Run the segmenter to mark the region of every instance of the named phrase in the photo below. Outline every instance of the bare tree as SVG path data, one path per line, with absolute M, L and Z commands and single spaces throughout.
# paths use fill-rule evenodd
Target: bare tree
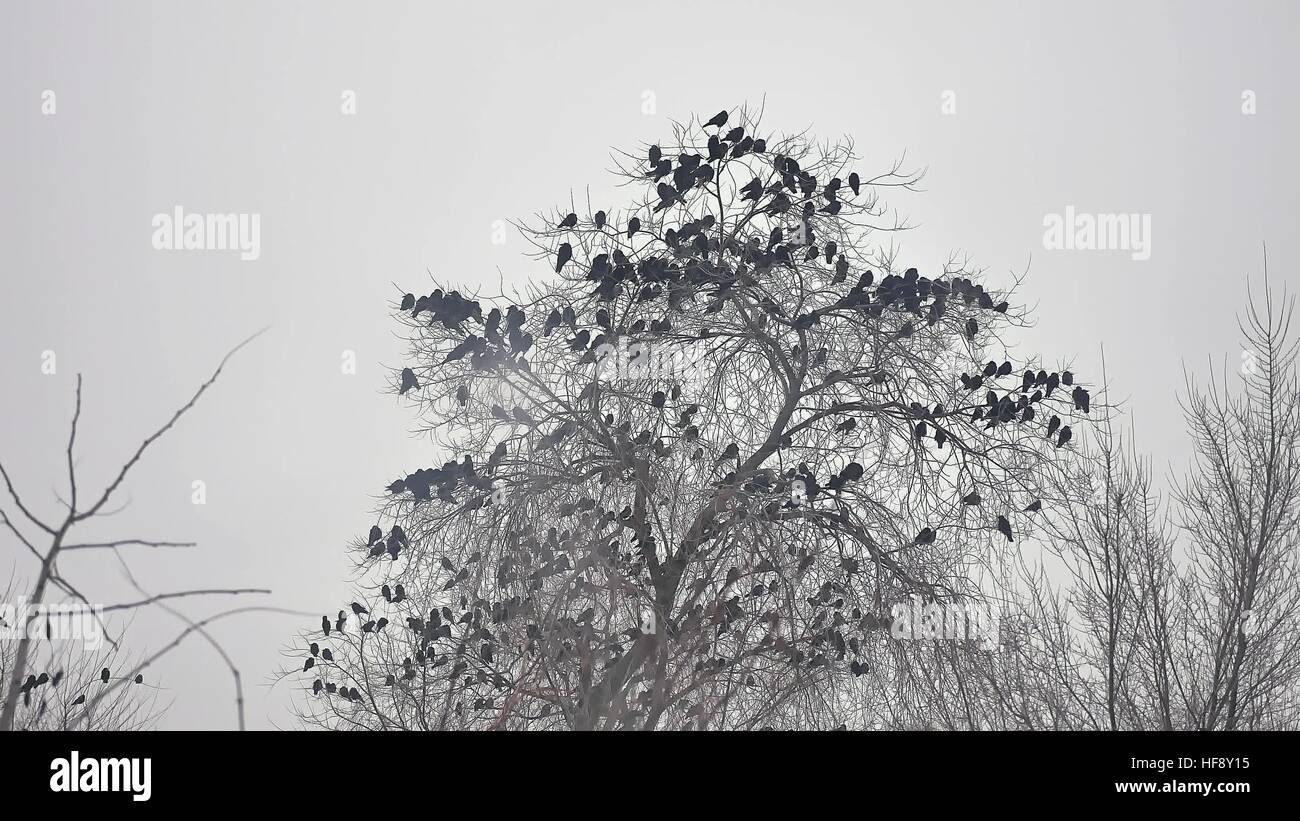
M 1201 391 L 1189 379 L 1185 413 L 1197 453 L 1197 463 L 1178 489 L 1182 526 L 1189 543 L 1190 568 L 1180 592 L 1184 616 L 1180 624 L 1178 697 L 1191 726 L 1200 729 L 1246 729 L 1294 727 L 1298 718 L 1295 685 L 1300 678 L 1300 548 L 1300 396 L 1297 392 L 1296 341 L 1290 334 L 1295 297 L 1276 300 L 1266 280 L 1263 298 L 1252 298 L 1241 328 L 1244 347 L 1239 390 L 1231 392 L 1226 375 Z
M 1189 378 L 1184 406 L 1197 461 L 1168 501 L 1160 496 L 1132 437 L 1120 438 L 1107 420 L 1091 429 L 1091 441 L 1060 466 L 1039 533 L 1048 550 L 1038 556 L 1020 556 L 1003 585 L 1006 612 L 1000 652 L 980 657 L 947 643 L 908 648 L 916 657 L 896 668 L 903 681 L 883 715 L 896 726 L 990 727 L 1019 729 L 1170 730 L 1294 729 L 1300 721 L 1300 601 L 1297 460 L 1300 456 L 1300 403 L 1297 396 L 1295 345 L 1289 332 L 1294 300 L 1276 299 L 1266 283 L 1263 297 L 1252 300 L 1242 328 L 1245 352 L 1238 386 L 1227 376 L 1202 390 Z
M 888 606 L 912 595 L 946 603 L 982 595 L 974 576 L 1000 562 L 1048 489 L 1075 422 L 1090 410 L 1090 396 L 1069 371 L 1006 358 L 1000 334 L 1024 321 L 1023 313 L 956 261 L 933 273 L 895 266 L 896 249 L 876 246 L 873 234 L 906 228 L 879 198 L 888 189 L 913 190 L 919 177 L 896 166 L 878 177 L 858 175 L 851 141 L 821 146 L 803 135 L 764 138 L 758 119 L 744 109 L 675 127 L 672 142 L 618 158 L 617 175 L 637 199 L 622 211 L 570 208 L 519 226 L 557 277 L 521 295 L 489 297 L 438 288 L 426 296 L 404 295 L 397 306 L 412 349 L 394 388 L 417 403 L 424 432 L 453 459 L 392 481 L 379 525 L 354 547 L 365 582 L 357 600 L 301 638 L 306 720 L 328 726 L 368 728 L 829 728 L 864 720 L 862 688 L 877 670 L 897 671 L 901 649 L 888 638 Z
M 112 550 L 126 568 L 121 548 L 167 549 L 193 547 L 192 543 L 127 538 L 110 541 L 77 543 L 72 537 L 75 528 L 92 519 L 113 512 L 109 505 L 147 449 L 175 426 L 217 379 L 230 358 L 263 332 L 259 332 L 230 350 L 207 381 L 160 427 L 148 436 L 124 463 L 108 486 L 101 493 L 84 496 L 77 480 L 74 451 L 82 407 L 82 378 L 78 374 L 74 408 L 66 450 L 68 498 L 59 500 L 64 510 L 57 518 L 38 517 L 20 495 L 1 460 L 0 471 L 15 515 L 0 507 L 0 524 L 38 561 L 38 568 L 24 622 L 14 627 L 20 632 L 10 664 L 6 668 L 7 683 L 0 720 L 0 730 L 14 729 L 19 700 L 44 684 L 33 668 L 33 628 L 55 590 L 92 613 L 114 651 L 119 644 L 101 613 L 134 611 L 147 606 L 167 607 L 161 602 L 193 596 L 270 593 L 259 589 L 198 589 L 149 594 L 138 600 L 96 607 L 62 570 L 62 563 L 81 550 Z M 129 682 L 138 682 L 142 670 L 159 657 L 159 653 L 133 663 L 126 674 L 109 672 L 104 678 L 105 687 L 96 691 L 80 704 L 79 718 L 88 723 L 106 699 L 120 698 L 120 688 Z M 203 629 L 192 622 L 182 636 Z M 237 695 L 242 728 L 242 692 Z

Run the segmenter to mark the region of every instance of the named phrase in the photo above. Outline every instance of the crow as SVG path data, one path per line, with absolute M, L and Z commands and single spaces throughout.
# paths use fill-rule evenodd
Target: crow
M 997 519 L 997 530 L 1005 536 L 1008 542 L 1014 541 L 1014 539 L 1011 527 L 1009 522 L 1005 517 L 1000 515 Z
M 716 127 L 720 128 L 725 125 L 728 119 L 728 112 L 724 110 L 716 115 L 704 124 L 704 127 Z
M 407 367 L 401 371 L 401 385 L 399 391 L 399 395 L 404 395 L 407 391 L 420 388 L 420 384 L 411 368 Z
M 573 254 L 571 245 L 566 242 L 561 244 L 558 250 L 555 270 L 558 274 L 565 264 L 572 259 Z

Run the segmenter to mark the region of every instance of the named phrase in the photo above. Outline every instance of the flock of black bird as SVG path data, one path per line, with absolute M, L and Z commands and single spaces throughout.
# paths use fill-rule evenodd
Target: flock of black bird
M 544 339 L 563 329 L 565 347 L 577 365 L 594 362 L 599 347 L 625 337 L 663 336 L 710 338 L 709 326 L 689 335 L 682 329 L 734 305 L 762 308 L 764 328 L 803 333 L 845 318 L 898 319 L 892 338 L 905 339 L 959 311 L 955 327 L 972 343 L 981 331 L 981 312 L 1004 315 L 1010 306 L 967 277 L 925 277 L 914 268 L 877 278 L 874 270 L 858 270 L 837 242 L 817 239 L 818 220 L 838 217 L 864 187 L 858 174 L 821 181 L 791 157 L 768 153 L 767 143 L 737 127 L 726 130 L 726 111 L 706 122 L 707 153 L 683 152 L 673 158 L 654 145 L 647 150 L 645 178 L 657 197 L 652 212 L 668 212 L 717 179 L 723 163 L 750 155 L 762 156 L 771 173 L 740 186 L 740 200 L 752 213 L 798 221 L 798 231 L 781 227 L 744 239 L 717 231 L 713 215 L 689 219 L 646 238 L 647 245 L 631 257 L 618 247 L 595 255 L 573 276 L 564 272 L 578 263 L 571 241 L 559 242 L 554 271 L 590 284 L 596 307 L 589 321 L 572 304 L 554 307 L 535 330 Z M 1017 371 L 1010 361 L 987 363 L 978 374 L 962 373 L 961 386 L 972 399 L 960 409 L 896 402 L 917 440 L 931 439 L 939 449 L 961 433 L 960 423 L 983 423 L 983 429 L 1031 424 L 1046 416 L 1045 435 L 1058 449 L 1072 441 L 1071 427 L 1044 405 L 1062 386 L 1072 388 L 1073 410 L 1088 414 L 1091 397 L 1069 371 L 1024 370 L 1018 384 L 1004 384 Z M 427 295 L 404 294 L 399 307 L 414 320 L 444 327 L 454 343 L 434 371 L 462 361 L 470 373 L 531 369 L 527 356 L 537 343 L 523 306 L 490 309 L 454 290 L 437 289 Z M 633 436 L 631 423 L 590 410 L 607 435 L 599 444 L 611 455 L 599 474 L 606 483 L 624 474 L 640 452 L 666 456 L 677 442 L 696 443 L 701 434 L 695 402 L 683 407 L 680 386 L 650 394 L 651 407 L 676 417 L 670 442 L 645 430 Z M 416 505 L 434 500 L 474 510 L 488 505 L 498 466 L 510 455 L 504 441 L 481 466 L 470 455 L 409 474 L 387 486 L 390 495 L 410 494 Z M 790 490 L 798 481 L 806 505 L 823 492 L 836 492 L 862 477 L 863 467 L 854 461 L 822 484 L 805 464 L 779 475 L 761 468 L 745 475 L 740 491 L 773 496 L 759 513 L 778 518 L 791 512 Z M 793 270 L 801 266 L 821 267 L 831 286 L 843 285 L 830 303 L 789 313 L 761 288 L 765 277 L 778 268 Z M 560 414 L 547 425 L 522 408 L 491 407 L 494 419 L 522 429 L 535 454 L 556 446 L 578 433 L 577 421 Z M 569 212 L 555 226 L 556 232 L 585 231 L 622 241 L 642 234 L 642 219 L 632 215 L 621 228 L 603 209 L 584 222 Z M 387 553 L 394 561 L 410 543 L 396 525 L 386 537 L 376 525 L 367 542 L 372 558 Z M 449 636 L 451 612 L 434 610 L 428 620 L 407 619 L 407 628 L 425 637 Z M 745 456 L 734 441 L 712 457 L 713 468 L 740 468 Z M 586 498 L 587 509 L 561 510 L 561 515 L 581 514 L 598 521 L 630 514 L 605 511 Z M 794 346 L 789 353 L 823 367 L 828 349 Z M 401 371 L 399 394 L 421 389 L 420 377 L 409 367 Z M 540 564 L 537 580 L 570 560 L 561 550 Z M 1015 540 L 1010 520 L 999 514 L 992 526 L 1009 541 Z M 469 567 L 451 568 L 445 591 L 468 577 Z M 921 546 L 934 542 L 937 532 L 926 526 L 912 542 Z M 837 422 L 835 431 L 847 436 L 858 422 L 850 415 Z M 724 525 L 707 521 L 696 539 L 707 539 Z M 869 375 L 874 386 L 890 381 L 886 368 Z M 471 399 L 464 383 L 453 394 L 462 407 Z M 964 505 L 981 505 L 979 493 L 973 490 L 960 499 Z M 382 630 L 386 619 L 363 623 L 362 631 Z M 405 596 L 385 589 L 384 600 L 397 605 Z M 578 398 L 575 408 L 595 394 L 594 382 Z M 347 613 L 340 611 L 332 629 L 344 631 Z M 720 486 L 737 484 L 734 469 L 721 478 Z M 697 443 L 691 459 L 703 460 L 706 449 Z M 1032 514 L 1042 509 L 1036 499 L 1022 512 Z M 336 692 L 318 679 L 315 692 Z M 481 608 L 476 606 L 461 618 L 473 621 Z M 330 635 L 330 618 L 322 617 L 322 632 Z M 831 370 L 828 384 L 845 375 Z M 337 692 L 351 698 L 357 691 L 346 688 Z M 368 615 L 354 602 L 354 615 Z M 546 555 L 545 541 L 533 544 Z
M 44 671 L 38 675 L 29 675 L 20 686 L 20 691 L 25 707 L 29 707 L 34 693 L 47 686 L 51 689 L 59 687 L 65 679 L 64 671 L 60 670 L 52 674 Z M 100 671 L 98 679 L 104 685 L 108 684 L 112 678 L 110 669 L 106 667 Z M 86 700 L 86 694 L 82 691 L 68 706 L 76 706 L 83 705 Z M 42 716 L 48 707 L 46 701 L 42 700 L 38 706 L 39 712 Z M 143 684 L 143 674 L 137 674 L 132 681 L 137 685 Z

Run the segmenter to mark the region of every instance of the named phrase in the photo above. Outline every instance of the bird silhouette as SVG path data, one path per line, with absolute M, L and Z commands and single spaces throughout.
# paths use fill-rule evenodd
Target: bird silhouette
M 572 228 L 576 226 L 578 219 L 576 213 L 570 213 L 556 226 L 559 228 Z
M 1081 387 L 1075 387 L 1072 393 L 1072 397 L 1075 408 L 1085 413 L 1089 413 L 1090 401 L 1090 396 L 1088 391 Z
M 1032 513 L 1040 511 L 1042 507 L 1041 500 L 1035 500 L 1028 505 L 1028 506 L 1024 508 L 1022 512 Z
M 108 683 L 110 676 L 110 672 L 108 668 L 102 668 L 100 675 L 100 679 L 102 683 Z
M 715 467 L 731 459 L 738 459 L 739 455 L 739 449 L 738 444 L 733 442 L 726 447 L 718 458 L 713 463 Z
M 961 501 L 966 505 L 979 505 L 982 500 L 977 491 L 972 491 L 972 492 L 963 497 Z
M 1056 446 L 1058 448 L 1062 447 L 1069 442 L 1072 436 L 1072 431 L 1069 425 L 1062 427 L 1058 435 Z
M 401 385 L 399 391 L 399 395 L 404 395 L 407 391 L 420 388 L 420 384 L 411 368 L 407 367 L 402 369 L 401 374 Z
M 329 636 L 331 628 L 330 622 L 327 616 L 322 616 L 322 630 L 325 636 Z
M 353 613 L 356 615 L 360 615 L 364 614 L 369 615 L 369 610 L 354 600 L 350 605 Z
M 997 519 L 997 530 L 1010 542 L 1014 540 L 1012 530 L 1009 521 L 1003 516 L 999 515 Z
M 725 125 L 728 119 L 728 112 L 724 110 L 716 115 L 704 124 L 704 127 L 716 127 L 720 128 Z
M 555 270 L 558 274 L 565 264 L 573 258 L 572 246 L 566 242 L 561 244 L 558 250 Z

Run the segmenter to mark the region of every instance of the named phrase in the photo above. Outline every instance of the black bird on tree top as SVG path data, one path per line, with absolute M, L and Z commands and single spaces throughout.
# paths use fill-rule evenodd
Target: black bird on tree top
M 801 699 L 888 673 L 892 661 L 873 650 L 884 602 L 946 595 L 963 577 L 969 539 L 995 532 L 994 549 L 1014 551 L 1010 515 L 1046 493 L 1075 422 L 1093 406 L 1072 372 L 1049 371 L 1034 359 L 1006 360 L 998 335 L 1025 317 L 1012 293 L 991 289 L 976 270 L 903 268 L 876 235 L 904 229 L 880 194 L 915 190 L 919 177 L 896 166 L 883 174 L 859 174 L 851 144 L 767 134 L 749 110 L 736 109 L 674 128 L 670 140 L 620 156 L 625 207 L 595 211 L 569 206 L 524 230 L 544 271 L 525 296 L 487 298 L 438 286 L 427 296 L 402 295 L 397 312 L 412 353 L 398 385 L 444 453 L 388 483 L 382 515 L 404 529 L 389 563 L 370 553 L 384 538 L 373 529 L 357 560 L 380 591 L 356 649 L 332 663 L 357 681 L 394 682 L 348 711 L 347 726 L 407 727 L 412 714 L 445 716 L 440 726 L 468 728 L 612 728 L 798 726 Z M 935 366 L 954 356 L 964 374 Z

